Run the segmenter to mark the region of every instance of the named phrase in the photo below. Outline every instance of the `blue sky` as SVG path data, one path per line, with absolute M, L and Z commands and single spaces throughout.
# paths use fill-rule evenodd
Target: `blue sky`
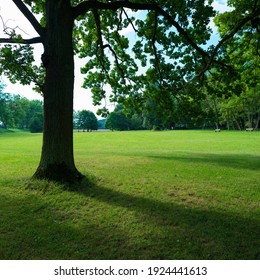
M 22 26 L 23 37 L 28 38 L 33 37 L 38 35 L 36 33 L 24 17 L 16 7 L 12 1 L 0 0 L 0 14 L 5 21 L 8 20 L 8 25 L 14 27 L 18 26 Z M 75 75 L 74 102 L 74 106 L 75 110 L 79 110 L 86 109 L 91 111 L 96 112 L 98 108 L 93 106 L 91 96 L 90 90 L 83 89 L 81 86 L 83 82 L 84 77 L 80 73 L 80 67 L 84 66 L 84 61 L 77 58 L 75 58 Z M 22 95 L 30 99 L 41 99 L 40 95 L 36 93 L 32 90 L 32 86 L 23 86 L 18 83 L 14 85 L 10 83 L 6 77 L 2 76 L 2 80 L 6 85 L 5 91 L 9 93 Z M 225 0 L 215 0 L 213 4 L 214 9 L 220 12 L 223 12 L 228 10 Z M 35 53 L 36 63 L 40 63 L 40 59 L 43 49 L 40 44 L 35 47 Z M 135 36 L 130 32 L 133 32 L 129 26 L 129 29 L 124 30 L 124 34 L 126 34 L 134 38 Z M 218 40 L 218 36 L 215 34 L 212 38 L 212 43 L 216 44 Z M 3 37 L 2 26 L 0 28 L 0 37 Z M 210 23 L 216 33 L 216 30 L 214 27 L 213 22 Z M 113 108 L 113 104 L 111 104 L 111 108 Z

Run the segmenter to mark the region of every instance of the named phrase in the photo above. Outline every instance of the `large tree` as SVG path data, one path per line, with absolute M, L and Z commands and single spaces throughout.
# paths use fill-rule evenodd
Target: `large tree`
M 120 0 L 116 1 L 108 0 L 91 1 L 71 0 L 12 0 L 38 33 L 38 37 L 24 40 L 21 35 L 17 34 L 19 29 L 11 29 L 7 26 L 3 27 L 9 37 L 0 39 L 0 43 L 5 44 L 1 51 L 1 72 L 5 72 L 12 81 L 20 80 L 24 85 L 34 82 L 38 91 L 42 91 L 44 98 L 44 128 L 42 154 L 39 166 L 34 176 L 38 178 L 72 181 L 78 180 L 83 177 L 75 167 L 73 153 L 73 110 L 74 54 L 78 53 L 82 58 L 88 57 L 87 63 L 82 71 L 86 76 L 84 86 L 92 88 L 94 101 L 97 105 L 105 95 L 105 85 L 109 83 L 112 88 L 111 100 L 135 105 L 141 103 L 143 97 L 142 92 L 150 82 L 160 88 L 160 94 L 163 99 L 163 93 L 170 89 L 174 92 L 180 90 L 195 77 L 201 78 L 212 64 L 226 66 L 220 59 L 216 60 L 216 56 L 223 43 L 234 35 L 243 26 L 254 19 L 259 17 L 260 11 L 258 1 L 248 0 L 251 4 L 245 13 L 236 19 L 231 29 L 215 48 L 211 47 L 207 53 L 202 47 L 210 37 L 209 21 L 214 14 L 210 0 L 176 0 L 168 1 L 154 0 L 136 1 Z M 33 66 L 33 53 L 30 44 L 42 43 L 44 50 L 42 57 L 42 67 Z M 135 31 L 138 39 L 133 47 L 134 57 L 129 54 L 129 40 L 123 34 L 125 29 L 130 27 Z M 142 66 L 151 67 L 149 79 L 142 73 L 138 73 L 137 58 Z M 140 10 L 144 11 L 139 17 L 130 15 Z M 42 14 L 42 19 L 38 21 L 35 14 Z

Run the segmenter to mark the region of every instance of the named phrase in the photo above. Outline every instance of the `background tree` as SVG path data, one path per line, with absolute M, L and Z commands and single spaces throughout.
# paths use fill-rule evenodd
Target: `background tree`
M 41 119 L 43 119 L 43 105 L 42 101 L 36 100 L 30 100 L 28 103 L 27 101 L 23 99 L 26 105 L 26 102 L 28 107 L 27 107 L 25 119 L 26 127 L 28 127 L 34 118 L 37 117 Z
M 11 126 L 12 126 L 13 122 L 12 113 L 9 106 L 11 102 L 10 95 L 6 93 L 4 93 L 4 85 L 2 84 L 0 84 L 0 121 L 5 129 L 6 129 Z
M 32 123 L 35 118 L 41 120 L 41 128 L 43 124 L 43 105 L 41 101 L 37 100 L 29 100 L 19 95 L 15 95 L 4 93 L 4 86 L 0 84 L 0 121 L 5 128 L 10 128 L 29 129 Z M 41 129 L 36 132 L 42 131 L 42 127 Z
M 84 87 L 92 89 L 95 104 L 99 104 L 105 96 L 104 85 L 110 84 L 114 92 L 109 99 L 119 102 L 126 101 L 130 104 L 142 104 L 142 93 L 148 84 L 158 84 L 162 91 L 171 88 L 173 92 L 179 91 L 191 80 L 202 77 L 212 64 L 226 66 L 223 62 L 215 59 L 217 53 L 224 42 L 230 38 L 247 23 L 258 18 L 260 13 L 258 1 L 246 1 L 251 4 L 247 13 L 237 17 L 232 29 L 216 47 L 206 52 L 201 47 L 210 37 L 209 22 L 214 13 L 211 5 L 212 1 L 160 1 L 109 1 L 49 0 L 42 1 L 26 0 L 12 0 L 29 21 L 40 36 L 29 39 L 23 39 L 16 29 L 5 29 L 9 37 L 0 39 L 0 43 L 7 44 L 1 49 L 0 58 L 0 69 L 13 81 L 19 80 L 24 84 L 34 83 L 36 90 L 43 92 L 44 100 L 44 122 L 43 145 L 40 164 L 34 176 L 38 178 L 71 181 L 79 180 L 83 177 L 75 167 L 73 152 L 73 101 L 74 67 L 73 57 L 75 53 L 89 60 L 82 71 L 86 76 Z M 122 29 L 132 27 L 137 34 L 138 39 L 133 49 L 135 57 L 129 55 L 129 41 L 122 33 Z M 33 64 L 33 53 L 30 44 L 43 43 L 42 67 L 38 67 Z M 149 64 L 153 73 L 153 78 L 138 74 L 138 67 L 135 59 L 141 61 L 142 67 Z M 145 20 L 132 17 L 127 13 L 127 9 L 147 11 Z M 40 13 L 43 17 L 40 22 L 35 18 L 35 13 Z
M 105 124 L 105 128 L 113 130 L 117 130 L 121 131 L 126 130 L 130 130 L 130 120 L 126 115 L 124 111 L 124 108 L 122 104 L 118 104 L 113 112 L 109 114 L 106 120 Z
M 79 112 L 81 111 L 74 111 L 73 114 L 73 128 L 79 130 L 80 129 L 79 118 Z
M 227 124 L 227 127 L 235 127 L 240 130 L 246 127 L 253 127 L 257 129 L 259 125 L 259 102 L 260 74 L 259 65 L 260 29 L 260 19 L 259 16 L 249 21 L 229 40 L 221 47 L 221 54 L 223 61 L 229 65 L 232 61 L 233 75 L 225 75 L 221 72 L 214 71 L 208 78 L 207 85 L 208 93 L 214 93 L 220 97 L 218 102 L 219 106 L 219 110 L 218 114 L 223 122 Z M 243 1 L 233 0 L 228 3 L 234 9 L 230 12 L 226 12 L 217 16 L 214 20 L 218 28 L 221 37 L 223 38 L 233 29 L 233 23 L 239 20 L 242 16 L 249 16 L 252 11 L 259 9 L 259 1 Z
M 43 131 L 43 114 L 39 113 L 36 113 L 31 121 L 31 122 L 29 126 L 30 132 L 34 133 L 38 133 Z
M 113 130 L 117 130 L 121 131 L 126 130 L 137 130 L 144 129 L 143 124 L 143 119 L 140 113 L 139 113 L 133 109 L 130 110 L 125 108 L 126 107 L 122 104 L 117 104 L 117 105 L 114 111 L 108 115 L 108 116 L 105 123 L 105 128 L 107 128 Z
M 260 95 L 259 88 L 257 92 L 252 89 L 242 93 L 240 96 L 234 95 L 227 99 L 222 98 L 220 105 L 220 118 L 222 122 L 227 124 L 227 128 L 233 128 L 241 130 L 248 127 L 252 128 L 257 129 L 259 128 L 260 110 Z
M 94 113 L 88 110 L 83 110 L 81 111 L 80 111 L 76 114 L 77 118 L 76 122 L 76 126 L 78 129 L 82 129 L 83 131 L 87 130 L 88 131 L 97 130 L 98 128 L 98 122 L 97 118 Z
M 143 122 L 143 126 L 147 129 L 154 130 L 158 130 L 169 129 L 175 126 L 174 121 L 175 120 L 176 121 L 174 108 L 168 110 L 166 106 L 161 105 L 151 98 L 146 100 L 143 111 L 142 112 Z

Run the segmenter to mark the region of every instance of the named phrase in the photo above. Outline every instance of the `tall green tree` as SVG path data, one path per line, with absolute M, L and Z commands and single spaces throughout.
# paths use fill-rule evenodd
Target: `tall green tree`
M 234 75 L 228 75 L 224 78 L 222 73 L 215 73 L 215 92 L 216 90 L 216 80 L 222 80 L 222 95 L 228 91 L 230 92 L 228 100 L 222 102 L 221 109 L 222 119 L 226 119 L 227 125 L 229 128 L 229 123 L 235 122 L 237 129 L 244 129 L 244 127 L 253 127 L 257 129 L 259 125 L 260 111 L 259 97 L 260 81 L 260 19 L 259 15 L 257 17 L 253 17 L 245 24 L 241 28 L 236 34 L 222 46 L 221 55 L 227 64 L 228 63 L 232 62 L 232 64 Z M 234 10 L 219 15 L 215 18 L 215 22 L 218 28 L 221 37 L 225 38 L 226 34 L 229 33 L 232 28 L 232 23 L 241 18 L 241 15 L 250 17 L 252 12 L 260 7 L 260 1 L 230 0 L 229 4 Z
M 137 130 L 144 129 L 143 124 L 143 119 L 141 115 L 142 114 L 137 112 L 133 109 L 129 110 L 131 109 L 125 108 L 124 104 L 117 104 L 117 105 L 114 111 L 109 114 L 105 122 L 105 128 L 107 128 L 113 130 L 117 130 L 121 131 L 128 130 Z
M 120 130 L 118 131 L 130 130 L 131 121 L 129 117 L 126 114 L 124 106 L 121 104 L 117 104 L 117 105 L 114 111 L 109 114 L 106 120 L 105 124 L 105 128 L 113 130 Z
M 128 119 L 125 114 L 121 111 L 115 111 L 111 113 L 110 113 L 107 118 L 105 124 L 105 128 L 112 130 L 117 130 L 122 131 L 131 129 L 130 128 L 130 123 Z
M 4 86 L 0 83 L 0 121 L 5 128 L 10 128 L 29 129 L 32 121 L 36 116 L 38 119 L 41 114 L 43 118 L 43 105 L 41 101 L 37 100 L 29 100 L 26 98 L 19 95 L 9 94 L 4 92 Z
M 23 123 L 18 123 L 19 127 L 24 128 L 24 127 L 27 128 L 29 127 L 31 123 L 34 118 L 40 118 L 42 121 L 43 123 L 42 117 L 43 119 L 43 105 L 42 101 L 36 100 L 27 100 L 24 98 L 21 100 L 22 104 L 22 109 L 23 107 L 26 113 L 25 118 Z
M 97 130 L 98 128 L 98 122 L 97 118 L 94 113 L 88 110 L 81 110 L 83 111 L 79 111 L 77 116 L 76 125 L 78 129 L 82 129 L 83 131 L 87 130 L 88 131 Z
M 6 129 L 11 126 L 13 122 L 12 113 L 9 105 L 11 102 L 11 100 L 10 95 L 4 92 L 4 86 L 1 82 L 0 85 L 0 122 Z
M 197 77 L 202 77 L 204 72 L 214 63 L 224 66 L 223 62 L 216 62 L 215 57 L 224 41 L 231 37 L 245 24 L 259 16 L 260 10 L 258 5 L 249 10 L 249 14 L 238 19 L 228 37 L 222 40 L 218 46 L 209 52 L 204 51 L 201 46 L 210 38 L 209 22 L 214 13 L 211 5 L 212 1 L 197 0 L 155 1 L 120 0 L 116 1 L 106 0 L 99 1 L 63 0 L 12 0 L 38 33 L 38 37 L 24 40 L 21 35 L 17 34 L 17 29 L 5 29 L 10 37 L 0 39 L 0 43 L 6 44 L 1 48 L 0 62 L 2 71 L 13 81 L 19 80 L 24 84 L 34 83 L 36 90 L 43 92 L 44 100 L 44 127 L 42 152 L 39 166 L 34 176 L 38 178 L 72 181 L 79 180 L 82 176 L 75 166 L 73 152 L 73 112 L 74 54 L 77 53 L 83 58 L 89 57 L 87 64 L 82 70 L 86 77 L 84 86 L 92 89 L 95 104 L 99 104 L 105 93 L 104 86 L 109 83 L 113 90 L 110 100 L 117 101 L 128 99 L 130 104 L 137 104 L 142 98 L 142 91 L 151 80 L 142 75 L 138 75 L 138 68 L 135 58 L 141 61 L 143 66 L 149 63 L 153 66 L 153 83 L 157 82 L 160 88 L 170 87 L 174 89 L 182 88 L 187 81 Z M 129 26 L 137 33 L 138 39 L 133 49 L 135 57 L 129 55 L 129 40 L 124 36 L 122 31 Z M 41 43 L 44 48 L 41 67 L 36 67 L 33 63 L 34 59 L 31 44 Z M 136 11 L 141 10 L 146 11 L 146 19 L 138 19 L 128 14 L 129 10 Z M 35 18 L 36 12 L 44 17 L 39 21 Z

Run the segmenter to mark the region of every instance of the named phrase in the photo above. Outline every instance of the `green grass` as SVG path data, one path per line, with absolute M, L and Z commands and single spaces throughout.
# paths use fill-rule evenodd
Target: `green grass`
M 51 182 L 39 181 L 31 181 L 30 177 L 36 169 L 40 156 L 42 134 L 18 133 L 0 133 L 0 259 L 260 259 L 260 132 L 234 132 L 224 131 L 220 133 L 209 131 L 168 131 L 162 132 L 140 131 L 138 132 L 119 132 L 75 133 L 75 158 L 78 169 L 88 177 L 81 183 L 82 191 L 71 191 L 68 187 Z

